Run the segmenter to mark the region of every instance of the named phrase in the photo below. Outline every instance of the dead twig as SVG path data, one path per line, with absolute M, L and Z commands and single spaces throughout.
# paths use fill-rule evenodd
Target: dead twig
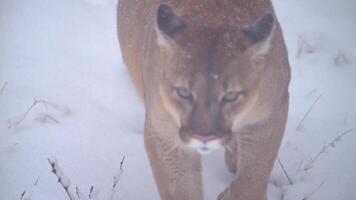
M 318 88 L 315 88 L 313 89 L 304 96 L 308 98 L 309 98 L 313 96 L 313 94 L 317 92 L 318 90 Z
M 20 200 L 22 200 L 25 194 L 26 194 L 26 190 L 25 190 L 21 193 Z
M 76 194 L 78 198 L 79 200 L 81 196 L 81 192 L 80 192 L 78 187 L 76 186 L 75 190 L 76 188 Z
M 38 182 L 40 178 L 40 175 L 36 180 L 32 187 L 31 191 L 29 192 L 28 192 L 25 190 L 21 193 L 20 200 L 24 199 L 25 200 L 30 200 L 32 197 L 34 191 L 37 186 Z M 27 196 L 26 198 L 25 195 Z M 25 194 L 29 194 L 27 195 Z
M 58 111 L 65 115 L 68 115 L 72 112 L 67 108 L 63 107 L 48 101 L 44 100 L 39 100 L 35 98 L 34 101 L 28 109 L 20 116 L 18 120 L 17 120 L 12 124 L 10 120 L 8 120 L 8 128 L 11 128 L 15 126 L 19 126 L 27 117 L 32 110 L 38 105 L 44 105 L 46 108 L 49 107 L 49 106 L 57 111 Z M 45 114 L 35 119 L 41 123 L 54 123 L 56 124 L 60 122 L 55 118 L 52 116 L 48 114 Z
M 52 171 L 56 176 L 58 179 L 58 183 L 63 187 L 67 194 L 70 200 L 78 200 L 78 199 L 73 193 L 70 189 L 70 185 L 71 185 L 69 178 L 64 175 L 63 172 L 59 166 L 57 161 L 56 159 L 52 159 L 48 158 L 48 161 L 52 169 Z
M 325 183 L 325 179 L 324 179 L 315 190 L 314 190 L 310 193 L 309 194 L 305 194 L 304 198 L 301 200 L 307 200 L 308 199 L 313 195 L 319 190 L 320 190 L 320 189 L 323 185 Z
M 0 91 L 0 97 L 8 84 L 8 82 L 5 82 L 1 88 Z
M 7 120 L 9 130 L 11 128 L 12 128 L 11 120 Z
M 344 136 L 351 132 L 356 131 L 356 128 L 355 128 L 344 131 L 340 134 L 338 134 L 336 138 L 335 138 L 321 149 L 319 153 L 313 158 L 311 160 L 305 167 L 304 170 L 306 171 L 312 168 L 314 163 L 315 163 L 322 154 L 325 153 L 328 148 L 336 146 L 335 145 L 335 143 L 339 142 Z
M 302 159 L 299 164 L 298 166 L 298 170 L 300 170 L 302 167 L 304 160 Z
M 34 186 L 37 186 L 38 182 L 40 178 L 40 175 L 36 180 L 34 184 Z
M 120 163 L 120 169 L 119 173 L 115 176 L 114 177 L 114 182 L 112 188 L 111 198 L 109 199 L 114 200 L 114 198 L 118 188 L 118 184 L 121 178 L 121 176 L 123 173 L 123 166 L 125 159 L 125 155 L 124 155 Z
M 309 109 L 303 117 L 301 121 L 299 123 L 296 129 L 298 131 L 302 130 L 302 126 L 304 122 L 311 112 L 316 104 L 320 99 L 323 95 L 323 93 L 319 95 L 310 107 Z
M 75 189 L 77 198 L 80 200 L 83 199 L 81 200 L 86 200 L 86 198 L 85 198 L 83 193 L 80 191 L 79 187 L 76 186 Z
M 86 200 L 97 199 L 98 193 L 94 187 L 95 186 L 91 186 L 90 189 L 88 196 L 84 195 L 80 190 L 79 187 L 75 187 L 75 191 L 73 193 L 70 187 L 71 183 L 69 178 L 65 176 L 62 170 L 59 166 L 57 161 L 55 158 L 51 159 L 49 158 L 47 159 L 51 167 L 52 171 L 58 179 L 58 182 L 66 192 L 70 200 Z M 124 155 L 120 163 L 120 169 L 117 175 L 114 176 L 114 182 L 112 188 L 112 192 L 110 198 L 112 200 L 116 199 L 114 198 L 118 188 L 118 184 L 123 173 L 123 165 L 125 160 L 125 156 Z
M 307 53 L 310 54 L 315 52 L 315 48 L 307 42 L 307 41 L 304 37 L 300 36 L 298 38 L 298 48 L 296 58 L 299 59 L 302 57 L 303 53 Z
M 348 64 L 349 62 L 349 61 L 343 52 L 339 51 L 335 58 L 334 57 L 334 62 L 335 66 L 343 66 Z
M 90 198 L 88 199 L 92 199 L 94 191 L 94 186 L 91 186 L 88 197 Z
M 35 106 L 41 103 L 43 104 L 47 104 L 49 102 L 42 100 L 38 100 L 35 98 L 33 103 L 32 104 L 25 112 L 14 124 L 16 126 L 17 126 L 23 122 L 31 111 Z M 10 126 L 11 128 L 11 125 Z
M 282 170 L 290 185 L 293 185 L 294 184 L 292 180 L 288 174 L 286 170 L 279 157 L 277 155 L 277 160 Z
M 57 119 L 52 116 L 48 114 L 45 114 L 41 115 L 35 119 L 37 121 L 42 124 L 57 124 L 60 122 Z

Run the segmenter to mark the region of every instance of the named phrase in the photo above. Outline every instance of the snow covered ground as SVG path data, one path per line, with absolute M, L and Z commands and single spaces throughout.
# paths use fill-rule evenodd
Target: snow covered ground
M 127 72 L 122 63 L 116 35 L 116 2 L 112 0 L 53 0 L 49 1 L 35 0 L 0 0 L 0 200 L 9 200 L 25 199 L 38 200 L 59 200 L 68 199 L 64 190 L 57 182 L 47 158 L 56 157 L 63 171 L 71 180 L 73 192 L 77 185 L 83 193 L 87 194 L 93 185 L 97 199 L 135 200 L 140 199 L 159 199 L 145 152 L 142 139 L 143 117 L 144 110 L 131 86 Z M 276 164 L 270 180 L 269 191 L 270 200 L 356 200 L 356 131 L 351 130 L 356 127 L 356 23 L 356 2 L 352 0 L 274 0 L 276 11 L 283 28 L 292 66 L 292 81 L 290 86 L 291 102 L 288 125 L 279 156 L 293 184 L 289 183 L 280 165 Z M 220 151 L 204 158 L 205 167 L 206 199 L 213 200 L 233 176 L 225 169 Z M 120 162 L 125 154 L 123 172 L 116 193 L 112 199 L 113 177 L 120 173 Z

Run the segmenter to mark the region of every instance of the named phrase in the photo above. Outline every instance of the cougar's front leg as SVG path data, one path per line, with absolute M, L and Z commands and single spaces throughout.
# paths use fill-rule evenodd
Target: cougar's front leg
M 200 157 L 197 153 L 181 144 L 178 137 L 167 137 L 167 133 L 163 133 L 148 131 L 146 127 L 145 136 L 145 145 L 148 156 L 156 183 L 162 200 L 203 200 L 202 174 Z
M 250 128 L 240 133 L 241 135 L 237 138 L 238 156 L 237 173 L 234 179 L 228 188 L 218 196 L 218 200 L 267 200 L 267 192 L 268 180 L 276 158 L 285 127 L 285 119 L 280 118 L 276 119 L 270 120 L 262 124 Z M 279 123 L 276 123 L 276 120 L 283 120 Z

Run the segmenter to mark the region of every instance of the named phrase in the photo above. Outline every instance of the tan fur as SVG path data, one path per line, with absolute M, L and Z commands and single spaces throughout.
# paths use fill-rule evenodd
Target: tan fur
M 136 88 L 144 103 L 146 110 L 145 133 L 145 146 L 160 195 L 162 200 L 204 200 L 203 193 L 200 155 L 187 145 L 191 135 L 182 133 L 182 127 L 186 126 L 192 133 L 209 134 L 215 130 L 212 122 L 219 116 L 219 128 L 224 131 L 225 160 L 229 170 L 236 173 L 235 178 L 227 188 L 219 195 L 218 199 L 229 200 L 266 200 L 267 182 L 276 157 L 286 124 L 288 109 L 288 88 L 290 77 L 288 57 L 281 30 L 269 0 L 120 0 L 118 10 L 118 32 L 123 58 Z M 171 38 L 157 28 L 157 9 L 162 4 L 170 5 L 178 20 L 182 19 L 188 26 Z M 267 39 L 256 44 L 244 37 L 241 30 L 255 24 L 266 12 L 274 15 L 273 28 Z M 217 103 L 229 91 L 245 91 L 236 102 L 227 104 Z M 178 98 L 175 92 L 175 87 L 189 88 L 192 92 L 193 104 Z

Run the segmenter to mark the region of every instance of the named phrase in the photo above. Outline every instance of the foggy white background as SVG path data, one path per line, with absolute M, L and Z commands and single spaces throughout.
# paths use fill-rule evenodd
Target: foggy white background
M 125 155 L 124 169 L 114 200 L 159 199 L 144 149 L 142 135 L 144 110 L 134 91 L 126 70 L 122 63 L 116 32 L 116 0 L 0 0 L 0 200 L 15 200 L 21 199 L 42 200 L 57 200 L 69 199 L 52 172 L 47 157 L 56 157 L 66 176 L 70 178 L 72 191 L 77 185 L 86 195 L 93 185 L 97 199 L 110 199 L 112 192 L 113 177 L 119 173 L 121 159 Z M 288 125 L 279 156 L 293 184 L 289 183 L 280 167 L 277 163 L 270 178 L 269 191 L 270 200 L 328 200 L 356 200 L 356 160 L 356 131 L 344 132 L 356 128 L 356 23 L 356 4 L 354 0 L 275 0 L 274 5 L 282 27 L 288 48 L 292 72 L 290 110 Z M 225 168 L 221 152 L 217 152 L 204 158 L 205 190 L 207 200 L 214 200 L 232 178 Z M 309 113 L 303 122 L 299 125 L 306 113 Z

